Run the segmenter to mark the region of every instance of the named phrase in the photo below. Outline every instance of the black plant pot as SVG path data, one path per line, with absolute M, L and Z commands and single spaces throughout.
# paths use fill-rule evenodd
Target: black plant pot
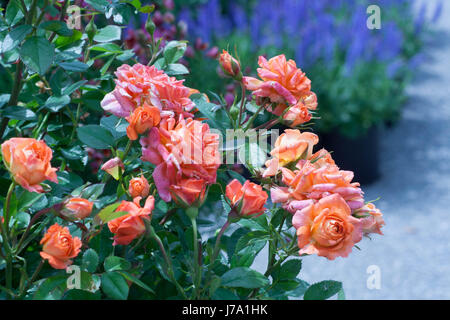
M 379 128 L 374 126 L 369 129 L 366 134 L 353 139 L 344 136 L 336 132 L 320 134 L 319 147 L 322 147 L 332 152 L 332 156 L 338 166 L 343 170 L 352 170 L 355 174 L 354 181 L 360 182 L 362 184 L 369 184 L 374 182 L 380 177 L 379 164 Z

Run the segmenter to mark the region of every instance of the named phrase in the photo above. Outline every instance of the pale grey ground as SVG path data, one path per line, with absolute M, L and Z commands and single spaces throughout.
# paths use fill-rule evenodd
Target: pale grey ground
M 428 49 L 426 61 L 417 72 L 424 75 L 417 78 L 408 89 L 410 100 L 404 108 L 402 120 L 393 129 L 386 129 L 382 132 L 381 159 L 382 178 L 374 184 L 364 188 L 367 199 L 374 199 L 381 195 L 381 200 L 377 201 L 377 206 L 383 211 L 386 223 L 383 236 L 375 235 L 372 240 L 364 239 L 359 245 L 362 251 L 354 250 L 348 258 L 341 258 L 331 261 L 315 256 L 310 256 L 303 259 L 302 279 L 311 283 L 328 279 L 338 280 L 343 282 L 347 299 L 450 299 L 450 35 L 450 3 L 445 2 L 443 13 L 435 28 L 443 32 Z M 366 283 L 368 276 L 366 270 L 369 265 L 378 265 L 381 272 L 381 288 L 377 290 L 368 290 Z M 257 257 L 254 267 L 261 271 L 265 270 L 267 259 L 266 252 Z

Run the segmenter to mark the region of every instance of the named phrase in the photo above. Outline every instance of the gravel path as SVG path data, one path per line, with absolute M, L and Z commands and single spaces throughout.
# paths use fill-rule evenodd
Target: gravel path
M 355 249 L 347 259 L 338 258 L 334 261 L 315 256 L 304 257 L 301 278 L 311 283 L 328 279 L 343 281 L 347 299 L 450 299 L 450 121 L 450 5 L 445 3 L 444 10 L 436 28 L 446 34 L 439 36 L 437 40 L 438 44 L 429 48 L 427 59 L 419 71 L 422 75 L 407 89 L 411 101 L 405 106 L 402 119 L 393 129 L 386 129 L 382 132 L 381 159 L 382 178 L 375 184 L 364 187 L 366 199 L 374 199 L 381 195 L 381 200 L 377 201 L 377 206 L 383 211 L 385 219 L 384 236 L 374 235 L 372 240 L 366 239 L 359 243 L 360 251 Z M 372 265 L 378 266 L 381 274 L 381 289 L 368 289 L 366 282 L 369 276 L 366 269 Z M 267 258 L 265 254 L 260 254 L 254 266 L 259 270 L 265 270 Z

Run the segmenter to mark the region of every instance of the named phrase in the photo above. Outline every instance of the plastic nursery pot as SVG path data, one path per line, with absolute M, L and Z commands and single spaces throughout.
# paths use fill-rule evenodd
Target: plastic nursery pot
M 374 126 L 369 129 L 366 134 L 353 139 L 342 135 L 337 132 L 323 133 L 319 134 L 320 138 L 319 147 L 322 147 L 332 152 L 332 156 L 338 166 L 343 170 L 350 170 L 354 172 L 355 176 L 353 180 L 366 185 L 374 182 L 380 177 L 379 162 L 379 137 L 380 131 L 378 127 Z

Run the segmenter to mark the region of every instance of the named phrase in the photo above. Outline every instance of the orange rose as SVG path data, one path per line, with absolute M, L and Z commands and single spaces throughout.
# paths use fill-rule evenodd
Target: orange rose
M 108 227 L 114 235 L 114 240 L 113 245 L 127 245 L 145 232 L 145 226 L 144 219 L 150 219 L 150 215 L 154 207 L 155 200 L 153 196 L 149 196 L 147 199 L 143 208 L 141 208 L 139 202 L 142 198 L 136 197 L 133 202 L 123 201 L 116 210 L 116 212 L 127 212 L 129 213 L 108 222 Z
M 308 132 L 301 133 L 299 130 L 290 129 L 286 129 L 284 133 L 277 138 L 274 149 L 269 153 L 274 157 L 268 160 L 265 164 L 267 168 L 262 175 L 265 177 L 274 175 L 278 172 L 279 168 L 285 166 L 285 165 L 298 160 L 302 157 L 306 159 L 312 155 L 313 146 L 318 143 L 318 138 L 315 134 Z
M 295 228 L 298 239 L 298 245 L 300 249 L 299 254 L 315 254 L 326 257 L 332 261 L 337 257 L 347 257 L 352 250 L 353 246 L 362 239 L 362 224 L 360 220 L 355 218 L 351 215 L 351 209 L 340 195 L 335 194 L 323 198 L 314 204 L 312 204 L 301 210 L 298 210 L 293 217 L 292 223 Z
M 144 102 L 143 106 L 137 108 L 133 111 L 132 115 L 125 119 L 129 122 L 129 126 L 127 128 L 127 135 L 130 140 L 138 140 L 138 135 L 143 133 L 147 130 L 153 127 L 158 125 L 161 120 L 160 111 L 157 107 L 151 106 Z
M 78 237 L 72 237 L 67 227 L 62 227 L 56 223 L 50 227 L 40 242 L 41 245 L 43 245 L 43 249 L 40 253 L 41 257 L 47 260 L 52 267 L 56 269 L 64 269 L 73 263 L 70 259 L 75 257 L 79 254 L 82 243 Z
M 286 123 L 288 126 L 293 127 L 299 126 L 299 125 L 304 123 L 310 121 L 312 116 L 310 115 L 308 108 L 302 103 L 300 102 L 288 109 L 288 111 L 284 114 L 283 119 Z
M 149 188 L 149 184 L 147 180 L 144 176 L 140 176 L 142 177 L 137 177 L 130 180 L 129 185 L 129 192 L 132 198 L 140 197 L 145 198 L 148 196 L 150 187 Z
M 14 180 L 24 188 L 31 192 L 37 192 L 41 193 L 45 190 L 39 184 L 46 180 L 49 180 L 57 183 L 56 168 L 52 168 L 50 161 L 52 158 L 52 150 L 46 145 L 44 141 L 37 141 L 36 139 L 28 138 L 11 138 L 3 143 L 1 147 L 4 163 L 14 178 Z
M 205 197 L 206 191 L 206 184 L 205 180 L 201 179 L 190 178 L 188 179 L 184 179 L 175 185 L 170 185 L 170 192 L 173 200 L 179 205 L 186 208 L 192 206 L 199 207 L 203 202 Z
M 234 58 L 225 50 L 224 49 L 221 55 L 220 53 L 219 62 L 219 63 L 226 74 L 231 77 L 234 78 L 239 81 L 242 79 L 241 67 L 239 62 Z
M 65 202 L 61 214 L 65 217 L 69 218 L 71 220 L 80 220 L 84 219 L 90 215 L 92 211 L 93 207 L 93 202 L 82 198 L 71 198 Z
M 230 200 L 232 207 L 236 209 L 239 216 L 247 218 L 260 216 L 265 210 L 264 206 L 266 202 L 268 197 L 267 193 L 263 190 L 261 186 L 251 182 L 247 180 L 243 186 L 237 179 L 233 179 L 226 187 L 226 197 Z
M 332 194 L 338 194 L 346 201 L 348 206 L 354 210 L 361 208 L 364 204 L 363 193 L 357 182 L 352 182 L 354 174 L 350 171 L 341 170 L 335 165 L 326 162 L 326 158 L 320 158 L 324 163 L 317 161 L 313 163 L 309 160 L 299 160 L 294 171 L 287 168 L 281 168 L 282 174 L 282 181 L 285 186 L 272 187 L 271 192 L 271 198 L 273 203 L 283 203 L 283 208 L 293 213 L 303 208 L 306 200 L 318 200 Z
M 295 61 L 291 60 L 287 61 L 285 55 L 278 55 L 268 60 L 260 55 L 258 63 L 260 68 L 256 69 L 261 80 L 251 77 L 244 77 L 243 80 L 247 89 L 253 91 L 253 95 L 260 97 L 265 97 L 269 98 L 271 102 L 277 104 L 292 105 L 296 104 L 298 100 L 310 94 L 311 82 L 302 71 L 301 69 L 297 68 Z

